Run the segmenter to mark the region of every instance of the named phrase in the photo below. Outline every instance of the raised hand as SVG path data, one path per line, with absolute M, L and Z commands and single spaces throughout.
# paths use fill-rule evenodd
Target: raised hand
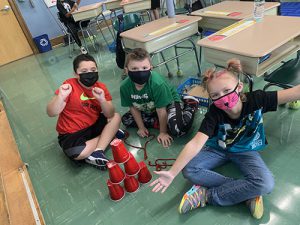
M 106 101 L 105 97 L 105 93 L 104 92 L 101 88 L 97 87 L 94 87 L 92 90 L 93 95 L 100 103 Z
M 64 84 L 59 87 L 59 91 L 58 95 L 62 97 L 64 101 L 65 99 L 66 101 L 66 99 L 70 94 L 72 91 L 72 86 L 69 84 Z
M 154 189 L 153 187 L 152 192 L 159 192 L 164 193 L 168 187 L 169 187 L 172 182 L 174 178 L 174 175 L 169 171 L 154 171 L 155 174 L 160 175 L 158 176 L 160 177 L 155 180 L 149 185 L 150 187 L 154 186 Z

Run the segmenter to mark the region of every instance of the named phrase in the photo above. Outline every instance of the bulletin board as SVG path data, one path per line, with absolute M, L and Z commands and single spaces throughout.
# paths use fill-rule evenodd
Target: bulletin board
M 44 0 L 44 1 L 48 8 L 56 5 L 57 0 Z

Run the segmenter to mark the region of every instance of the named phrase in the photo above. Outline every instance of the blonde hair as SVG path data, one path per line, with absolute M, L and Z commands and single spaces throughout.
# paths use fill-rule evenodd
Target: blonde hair
M 126 58 L 125 62 L 124 67 L 127 67 L 130 61 L 143 61 L 144 59 L 148 59 L 151 64 L 150 56 L 148 52 L 144 49 L 140 48 L 135 48 L 137 49 L 133 49 L 126 57 Z
M 221 70 L 216 70 L 216 68 L 211 68 L 205 71 L 203 75 L 202 76 L 202 84 L 206 91 L 208 88 L 208 83 L 212 80 L 220 76 L 225 73 L 226 73 L 237 79 L 237 81 L 243 80 L 242 75 L 242 66 L 240 60 L 234 58 L 227 61 L 227 66 L 225 69 Z M 246 101 L 246 97 L 244 93 L 240 93 L 242 94 L 240 96 L 242 101 Z

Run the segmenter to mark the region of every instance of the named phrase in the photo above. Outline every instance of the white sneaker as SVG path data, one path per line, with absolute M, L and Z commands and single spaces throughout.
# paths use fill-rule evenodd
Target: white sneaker
M 84 54 L 88 54 L 87 50 L 82 46 L 80 49 L 81 53 Z

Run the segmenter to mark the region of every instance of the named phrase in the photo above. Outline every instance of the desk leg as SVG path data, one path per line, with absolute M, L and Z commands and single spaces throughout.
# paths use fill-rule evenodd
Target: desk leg
M 101 23 L 100 21 L 100 24 L 98 20 L 97 23 L 97 24 L 100 32 L 107 46 L 109 46 L 109 44 L 106 38 L 105 37 L 105 36 L 102 30 L 100 25 Z M 108 26 L 109 32 L 110 30 Z M 112 37 L 114 37 L 113 34 Z M 105 19 L 104 21 L 106 21 Z
M 107 21 L 104 15 L 102 14 L 103 19 L 106 25 L 106 26 L 108 29 L 110 33 L 114 40 L 116 38 L 114 34 L 116 34 L 112 31 L 111 30 L 108 23 L 107 22 Z M 112 25 L 112 29 L 114 29 L 113 26 L 113 22 L 111 18 Z
M 182 76 L 182 72 L 180 68 L 180 66 L 178 54 L 177 46 L 175 44 L 174 49 L 175 47 L 175 52 L 177 67 L 177 76 Z
M 165 63 L 165 65 L 168 72 L 168 76 L 169 78 L 173 77 L 173 75 L 170 71 L 169 66 L 168 67 L 167 63 Z M 160 52 L 162 58 L 164 62 L 166 62 L 165 56 L 164 58 L 163 52 Z
M 82 22 L 84 21 L 80 21 L 79 24 L 81 32 L 83 37 L 83 41 L 86 49 L 88 50 L 87 44 L 84 36 L 84 31 L 82 27 Z
M 199 78 L 201 75 L 201 71 L 200 62 L 198 57 L 196 45 L 195 44 L 191 37 L 188 39 L 187 39 L 192 45 L 193 46 L 192 49 L 194 52 L 197 64 L 198 70 L 198 74 L 197 74 Z M 200 51 L 201 53 L 201 48 Z

